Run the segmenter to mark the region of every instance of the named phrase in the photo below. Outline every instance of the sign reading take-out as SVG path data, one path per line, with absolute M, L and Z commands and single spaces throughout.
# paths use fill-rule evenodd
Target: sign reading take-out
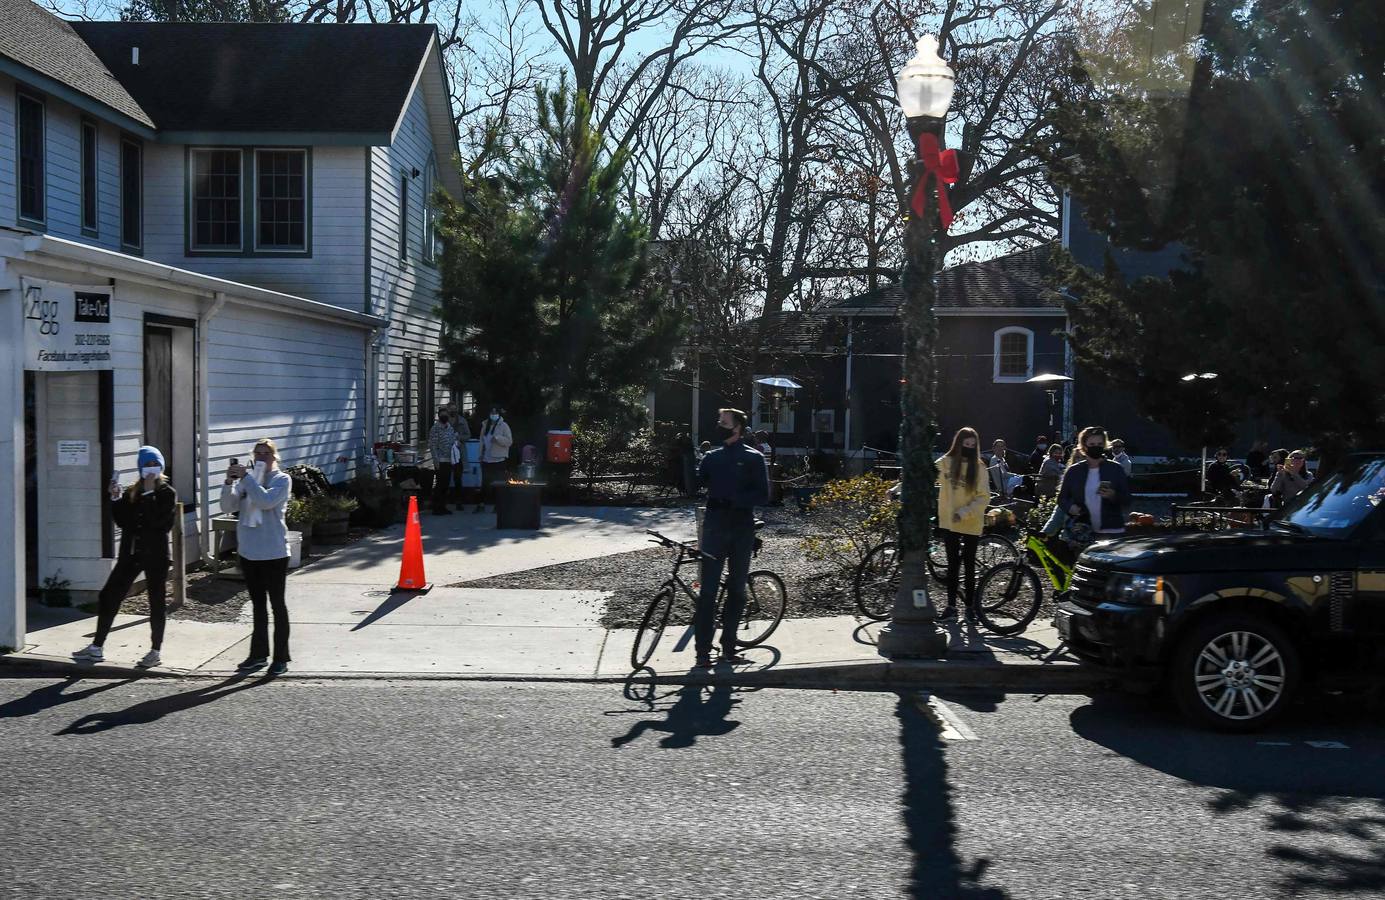
M 112 289 L 108 286 L 79 286 L 44 280 L 26 278 L 21 280 L 23 296 L 25 369 L 43 371 L 90 371 L 111 369 L 110 332 Z

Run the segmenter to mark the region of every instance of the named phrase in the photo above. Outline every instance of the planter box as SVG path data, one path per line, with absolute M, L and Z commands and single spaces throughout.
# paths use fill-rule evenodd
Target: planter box
M 338 544 L 345 543 L 348 537 L 350 516 L 348 512 L 335 513 L 325 520 L 313 525 L 313 537 L 319 544 Z

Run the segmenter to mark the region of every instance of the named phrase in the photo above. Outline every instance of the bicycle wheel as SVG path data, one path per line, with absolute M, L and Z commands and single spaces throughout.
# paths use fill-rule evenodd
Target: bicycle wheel
M 1019 552 L 1015 544 L 1009 539 L 999 535 L 988 534 L 980 536 L 977 546 L 976 567 L 977 571 L 1006 562 L 1018 562 Z M 947 584 L 947 562 L 945 546 L 940 536 L 935 535 L 931 537 L 927 562 L 929 574 L 937 581 Z
M 977 591 L 977 614 L 982 624 L 996 635 L 1011 635 L 1021 633 L 1037 615 L 1043 598 L 1039 577 L 1033 568 L 1023 563 L 1008 562 L 993 566 L 984 571 L 978 580 Z
M 670 617 L 674 601 L 674 592 L 671 586 L 665 585 L 649 603 L 635 637 L 630 656 L 632 669 L 637 671 L 645 666 L 653 655 Z
M 765 641 L 776 629 L 784 616 L 787 597 L 785 585 L 778 575 L 766 570 L 749 572 L 745 607 L 737 631 L 737 645 L 743 647 L 755 646 Z
M 854 598 L 857 606 L 862 615 L 873 620 L 883 620 L 891 617 L 893 602 L 899 586 L 900 560 L 896 542 L 885 542 L 873 549 L 857 568 L 854 581 Z
M 1019 552 L 1014 542 L 1003 536 L 995 534 L 982 535 L 978 541 L 976 562 L 977 572 L 983 571 L 987 568 L 1004 563 L 1018 562 L 1020 558 Z

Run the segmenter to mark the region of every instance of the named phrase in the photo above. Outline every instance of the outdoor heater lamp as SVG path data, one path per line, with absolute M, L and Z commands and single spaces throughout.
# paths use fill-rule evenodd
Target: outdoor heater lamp
M 946 231 L 953 218 L 946 186 L 957 182 L 959 175 L 956 152 L 943 149 L 944 121 L 955 89 L 955 75 L 940 55 L 937 36 L 926 34 L 916 40 L 916 52 L 896 75 L 897 100 L 907 123 L 910 142 L 918 151 L 909 168 L 912 190 L 903 237 L 901 326 L 903 330 L 903 365 L 901 388 L 901 505 L 899 516 L 898 582 L 889 623 L 878 633 L 878 653 L 889 659 L 945 657 L 948 639 L 936 626 L 936 612 L 928 597 L 926 559 L 931 519 L 936 509 L 932 447 L 937 434 L 931 395 L 936 379 L 933 342 L 936 329 L 934 277 L 938 261 L 935 222 Z

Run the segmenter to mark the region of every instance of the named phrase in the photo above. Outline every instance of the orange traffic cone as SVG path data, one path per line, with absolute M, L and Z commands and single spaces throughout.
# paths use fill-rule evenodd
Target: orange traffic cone
M 426 582 L 424 571 L 423 552 L 419 515 L 416 496 L 411 496 L 409 505 L 405 537 L 404 550 L 399 580 L 394 590 L 425 591 L 430 589 L 432 585 Z

